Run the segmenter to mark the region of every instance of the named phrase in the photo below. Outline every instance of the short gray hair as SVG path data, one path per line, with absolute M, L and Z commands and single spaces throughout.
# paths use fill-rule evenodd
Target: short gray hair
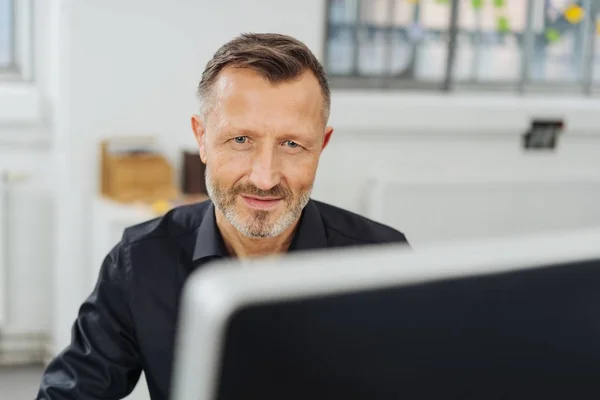
M 331 98 L 328 80 L 325 70 L 311 50 L 302 42 L 290 36 L 272 33 L 245 33 L 233 39 L 220 47 L 206 66 L 197 89 L 197 97 L 200 104 L 200 111 L 204 116 L 207 112 L 207 104 L 214 84 L 220 72 L 226 67 L 247 68 L 252 69 L 273 84 L 288 82 L 299 77 L 306 71 L 311 71 L 317 79 L 321 88 L 324 102 L 323 117 L 326 124 L 329 117 Z

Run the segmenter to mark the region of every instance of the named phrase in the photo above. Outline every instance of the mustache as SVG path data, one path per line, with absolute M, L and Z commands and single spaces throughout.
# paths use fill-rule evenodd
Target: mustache
M 275 186 L 268 190 L 263 190 L 250 183 L 245 183 L 234 186 L 231 190 L 232 195 L 244 194 L 259 197 L 270 197 L 287 198 L 292 196 L 291 190 L 280 185 Z

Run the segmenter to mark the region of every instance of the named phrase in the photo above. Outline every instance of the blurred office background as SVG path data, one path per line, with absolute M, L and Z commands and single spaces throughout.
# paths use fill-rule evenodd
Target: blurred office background
M 327 66 L 333 91 L 331 121 L 336 131 L 321 160 L 313 197 L 373 218 L 404 231 L 416 250 L 425 243 L 565 229 L 600 224 L 600 24 L 600 1 L 592 0 L 259 0 L 181 0 L 0 0 L 0 309 L 0 386 L 26 391 L 19 399 L 33 396 L 40 369 L 23 369 L 16 379 L 17 365 L 39 364 L 69 343 L 70 328 L 80 303 L 92 290 L 103 255 L 116 243 L 124 227 L 160 213 L 166 206 L 121 203 L 101 195 L 101 141 L 112 138 L 153 137 L 153 144 L 173 167 L 173 181 L 178 183 L 183 172 L 182 151 L 195 151 L 188 118 L 196 110 L 195 89 L 206 62 L 220 45 L 242 32 L 278 32 L 293 35 L 306 43 Z M 143 383 L 133 396 L 144 399 Z

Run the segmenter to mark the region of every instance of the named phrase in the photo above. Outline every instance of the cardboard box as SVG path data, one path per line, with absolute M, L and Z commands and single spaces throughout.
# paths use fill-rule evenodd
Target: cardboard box
M 101 141 L 101 194 L 120 202 L 150 202 L 160 200 L 171 200 L 177 198 L 179 194 L 174 179 L 174 171 L 166 158 L 159 153 L 152 138 L 118 138 Z

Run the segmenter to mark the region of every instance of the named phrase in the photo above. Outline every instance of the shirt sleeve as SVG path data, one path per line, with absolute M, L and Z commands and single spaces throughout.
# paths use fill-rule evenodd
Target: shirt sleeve
M 71 344 L 46 366 L 36 400 L 84 400 L 119 399 L 127 396 L 137 384 L 142 370 L 139 350 L 135 334 L 127 296 L 131 283 L 130 265 L 126 260 L 122 245 L 117 245 L 105 259 L 102 265 L 97 283 L 92 293 L 81 306 L 72 328 Z

